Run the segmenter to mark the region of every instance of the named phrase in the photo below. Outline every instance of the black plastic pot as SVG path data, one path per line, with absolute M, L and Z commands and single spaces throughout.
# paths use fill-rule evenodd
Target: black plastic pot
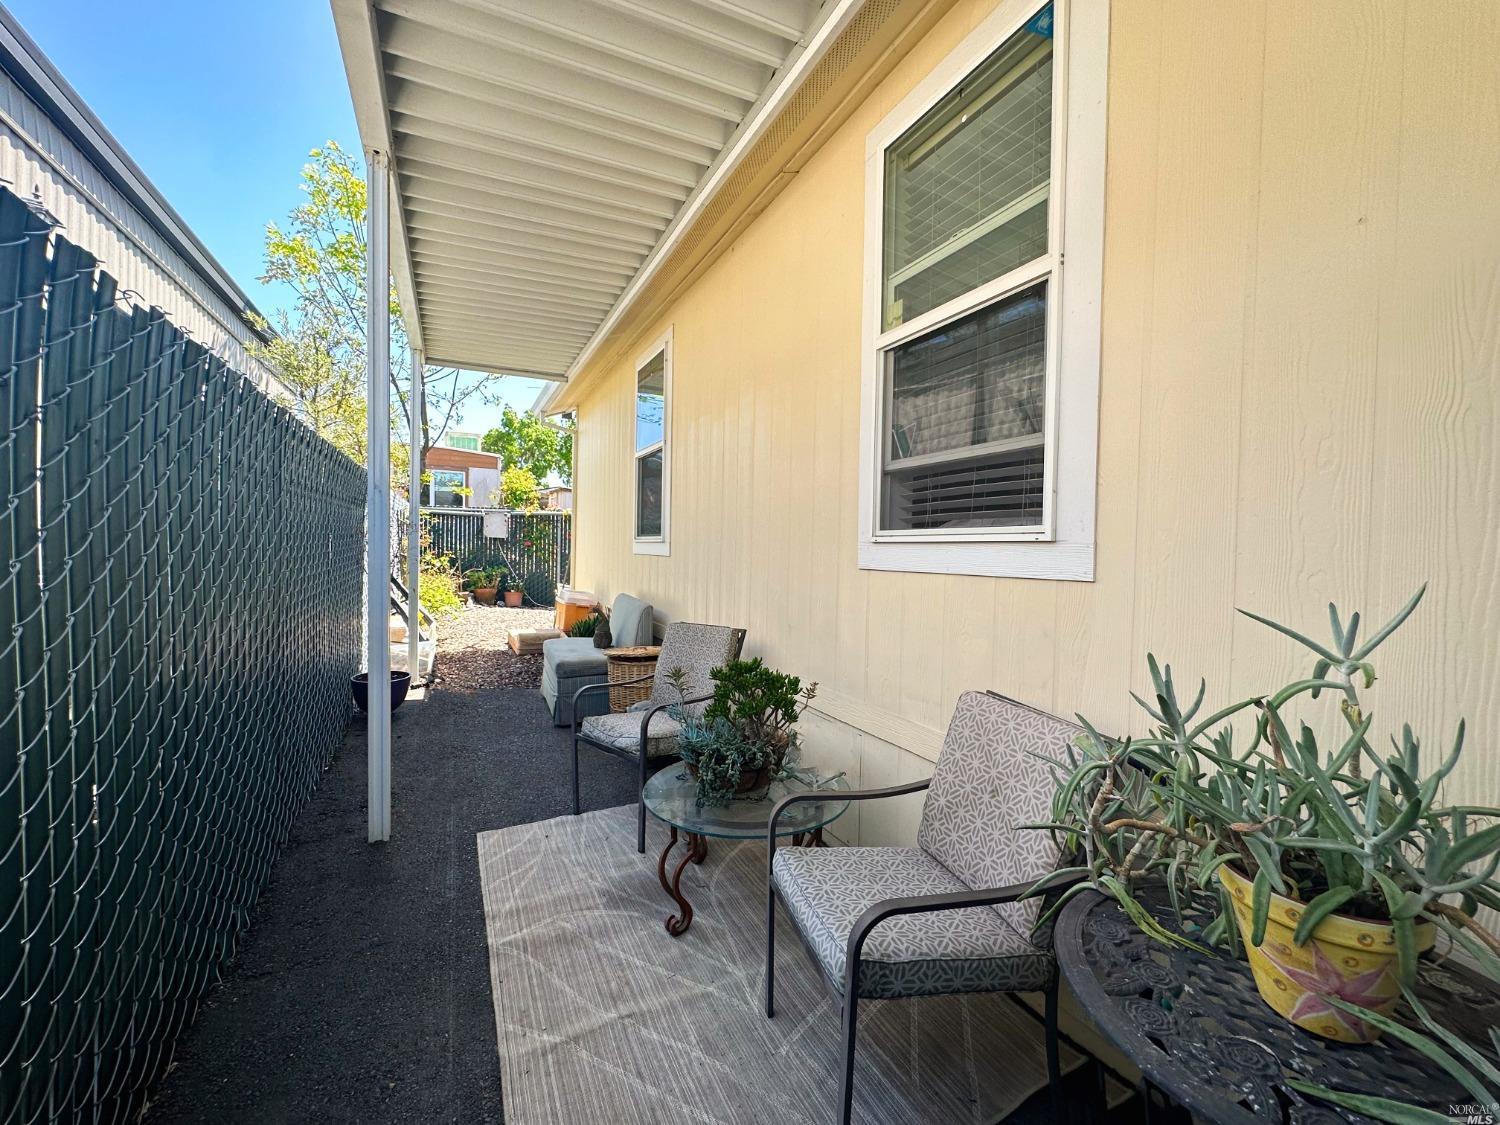
M 405 671 L 394 671 L 390 671 L 391 688 L 391 711 L 396 710 L 404 701 L 410 686 L 410 674 Z M 351 684 L 355 703 L 361 711 L 368 711 L 368 673 L 361 672 L 351 677 Z

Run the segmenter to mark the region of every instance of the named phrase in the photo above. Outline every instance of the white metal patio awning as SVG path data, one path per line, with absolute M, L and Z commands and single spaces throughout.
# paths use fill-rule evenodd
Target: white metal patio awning
M 434 364 L 562 379 L 578 365 L 667 248 L 832 36 L 861 5 L 855 0 L 331 0 L 364 144 L 388 156 L 393 176 L 392 267 L 412 343 Z

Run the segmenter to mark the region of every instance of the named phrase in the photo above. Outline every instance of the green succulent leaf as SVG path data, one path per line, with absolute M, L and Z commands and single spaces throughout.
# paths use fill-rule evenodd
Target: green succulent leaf
M 1262 867 L 1257 873 L 1252 886 L 1252 930 L 1248 944 L 1258 948 L 1263 942 L 1268 921 L 1271 890 L 1271 881 L 1266 868 Z
M 1373 635 L 1367 642 L 1351 655 L 1354 660 L 1362 660 L 1370 654 L 1406 620 L 1419 604 L 1427 589 L 1428 584 L 1424 583 L 1406 605 L 1384 626 Z
M 1315 928 L 1327 917 L 1354 897 L 1357 892 L 1355 888 L 1346 885 L 1332 888 L 1315 897 L 1305 908 L 1300 918 L 1293 937 L 1294 944 L 1301 946 L 1310 938 Z
M 1452 1117 L 1424 1108 L 1393 1100 L 1370 1095 L 1336 1091 L 1330 1088 L 1298 1079 L 1288 1078 L 1286 1084 L 1297 1091 L 1392 1125 L 1452 1125 Z

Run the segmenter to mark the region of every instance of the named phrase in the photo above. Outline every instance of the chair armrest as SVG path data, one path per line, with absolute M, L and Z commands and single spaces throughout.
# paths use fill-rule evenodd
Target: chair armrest
M 573 697 L 572 721 L 575 736 L 580 725 L 580 718 L 578 712 L 579 701 L 588 693 L 606 691 L 613 687 L 623 686 L 645 682 L 654 678 L 654 672 L 627 680 L 603 682 L 586 685 L 576 691 Z
M 853 790 L 841 792 L 836 790 L 817 790 L 791 795 L 781 800 L 773 809 L 767 827 L 767 861 L 768 887 L 771 883 L 777 835 L 776 830 L 778 821 L 785 810 L 795 804 L 832 798 L 847 801 L 859 801 L 898 796 L 923 791 L 930 787 L 931 778 L 896 786 L 865 790 Z
M 640 751 L 643 762 L 646 758 L 649 727 L 651 721 L 657 713 L 677 707 L 681 707 L 708 701 L 714 698 L 713 692 L 700 696 L 656 705 L 643 713 L 640 740 Z
M 992 889 L 968 890 L 885 900 L 869 907 L 859 918 L 850 932 L 846 949 L 845 974 L 845 996 L 850 995 L 855 986 L 862 948 L 870 932 L 884 920 L 896 916 L 982 906 L 993 906 L 1017 901 L 1028 896 L 1042 876 L 1024 882 Z M 1049 892 L 1063 890 L 1083 880 L 1085 876 L 1077 873 L 1047 888 Z

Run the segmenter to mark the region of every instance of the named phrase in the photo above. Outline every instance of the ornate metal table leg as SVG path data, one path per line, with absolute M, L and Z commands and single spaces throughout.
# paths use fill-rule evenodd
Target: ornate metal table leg
M 700 865 L 705 861 L 708 851 L 707 836 L 689 834 L 689 840 L 692 846 L 692 862 L 696 865 Z
M 675 937 L 684 934 L 692 922 L 693 910 L 691 905 L 682 894 L 680 888 L 681 877 L 686 867 L 701 852 L 706 855 L 706 846 L 701 837 L 689 833 L 686 839 L 687 850 L 677 865 L 669 882 L 666 869 L 668 856 L 679 840 L 678 830 L 674 825 L 670 830 L 669 840 L 660 857 L 658 865 L 658 874 L 661 885 L 678 906 L 680 913 L 668 916 L 664 924 L 668 933 Z

